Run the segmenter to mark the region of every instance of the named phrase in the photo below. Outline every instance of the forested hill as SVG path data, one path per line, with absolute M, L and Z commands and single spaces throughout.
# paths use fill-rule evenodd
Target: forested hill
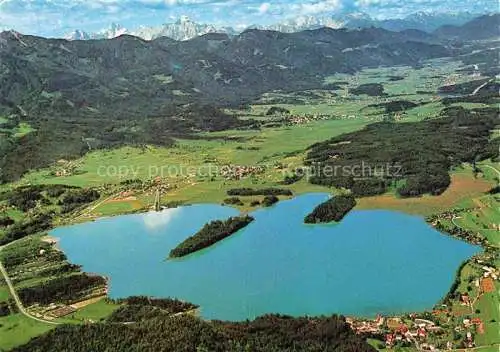
M 484 15 L 472 20 L 461 26 L 446 25 L 441 27 L 434 31 L 435 36 L 463 40 L 478 40 L 494 38 L 497 39 L 500 33 L 500 14 L 496 13 L 497 14 Z
M 146 352 L 150 351 L 189 352 L 203 351 L 216 352 L 242 352 L 246 351 L 261 352 L 290 352 L 294 351 L 317 352 L 375 352 L 376 350 L 352 332 L 343 318 L 337 316 L 314 318 L 297 318 L 275 315 L 267 315 L 254 320 L 240 323 L 220 322 L 207 322 L 189 315 L 173 317 L 159 317 L 131 324 L 101 323 L 86 325 L 68 325 L 56 328 L 48 333 L 34 339 L 27 344 L 12 351 L 19 352 L 60 352 L 64 351 L 79 352 L 97 351 L 120 352 Z
M 305 162 L 315 169 L 315 175 L 309 179 L 312 183 L 351 189 L 356 197 L 385 193 L 391 185 L 395 185 L 400 196 L 413 197 L 428 193 L 438 195 L 444 192 L 450 184 L 450 168 L 465 162 L 472 163 L 490 158 L 499 158 L 500 138 L 490 139 L 491 132 L 499 123 L 498 110 L 493 108 L 477 109 L 469 111 L 459 106 L 443 109 L 441 118 L 412 123 L 397 124 L 384 122 L 372 124 L 359 131 L 339 136 L 311 146 Z M 332 173 L 328 169 L 355 170 L 357 166 L 362 171 L 349 173 Z

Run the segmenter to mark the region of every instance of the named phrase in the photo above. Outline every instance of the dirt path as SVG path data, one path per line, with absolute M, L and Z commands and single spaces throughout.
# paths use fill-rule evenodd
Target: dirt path
M 77 220 L 85 216 L 87 216 L 98 207 L 106 202 L 115 198 L 120 195 L 121 192 L 117 193 L 108 197 L 101 201 L 100 201 L 93 205 L 88 208 L 85 209 L 81 214 L 74 218 L 74 220 Z
M 465 352 L 469 351 L 473 351 L 486 348 L 487 347 L 500 347 L 500 344 L 490 344 L 492 345 L 487 345 L 479 346 L 471 348 L 464 348 L 449 350 L 450 351 Z

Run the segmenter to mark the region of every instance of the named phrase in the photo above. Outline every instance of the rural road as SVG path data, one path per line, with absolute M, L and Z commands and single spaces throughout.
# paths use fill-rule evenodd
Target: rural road
M 496 168 L 490 165 L 484 165 L 484 166 L 493 170 L 497 172 L 499 179 L 500 181 L 500 170 L 499 170 Z
M 478 87 L 472 92 L 471 96 L 475 96 L 481 89 L 489 83 L 493 81 L 493 79 L 491 79 L 489 80 Z
M 120 192 L 117 193 L 106 198 L 102 200 L 99 200 L 98 202 L 83 210 L 81 214 L 77 216 L 73 219 L 74 221 L 78 220 L 83 217 L 90 214 L 95 209 L 109 200 L 110 200 L 120 195 Z
M 13 285 L 4 266 L 3 265 L 0 260 L 0 271 L 8 287 L 11 294 L 14 299 L 18 309 L 20 313 L 29 318 L 40 322 L 54 325 L 58 325 L 61 323 L 46 320 L 38 318 L 32 315 L 25 310 L 22 302 L 17 294 Z M 2 246 L 1 248 L 0 246 L 0 251 L 4 248 L 7 246 Z

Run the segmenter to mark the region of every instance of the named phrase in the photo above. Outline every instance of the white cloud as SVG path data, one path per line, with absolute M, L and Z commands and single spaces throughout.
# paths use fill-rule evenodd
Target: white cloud
M 142 219 L 147 228 L 153 229 L 162 228 L 166 228 L 168 225 L 181 211 L 179 208 L 174 208 L 170 209 L 167 209 L 160 212 L 150 212 L 143 215 Z
M 267 3 L 263 3 L 259 6 L 258 10 L 260 14 L 263 14 L 268 12 L 271 6 L 270 3 L 266 2 Z
M 356 6 L 361 7 L 367 7 L 375 5 L 380 4 L 381 0 L 359 0 L 355 2 Z
M 299 5 L 297 7 L 301 14 L 316 14 L 326 12 L 330 12 L 339 10 L 342 6 L 341 0 L 324 0 L 311 3 L 302 3 Z

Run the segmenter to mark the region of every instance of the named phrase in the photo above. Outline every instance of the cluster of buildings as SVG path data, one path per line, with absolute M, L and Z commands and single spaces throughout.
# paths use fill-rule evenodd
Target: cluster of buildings
M 52 173 L 57 177 L 61 177 L 70 176 L 74 174 L 74 173 L 80 165 L 76 162 L 68 161 L 64 159 L 61 159 L 57 161 L 57 165 L 56 170 Z
M 227 180 L 239 180 L 248 176 L 261 174 L 265 172 L 265 166 L 256 166 L 234 165 L 224 165 L 220 171 L 220 175 Z
M 287 116 L 285 120 L 288 125 L 298 125 L 307 124 L 314 121 L 331 120 L 335 119 L 338 120 L 355 119 L 359 117 L 354 114 L 349 115 L 345 114 L 338 116 L 331 115 L 327 114 L 321 114 L 318 113 L 314 114 L 297 115 Z
M 28 308 L 28 312 L 32 315 L 38 318 L 46 320 L 52 320 L 66 316 L 71 314 L 77 311 L 77 309 L 69 305 L 51 303 L 50 305 L 44 307 L 37 304 L 33 305 Z
M 297 125 L 306 124 L 315 121 L 332 119 L 332 116 L 327 114 L 307 114 L 303 115 L 298 115 L 288 116 L 286 119 L 287 124 L 292 125 Z
M 351 329 L 358 334 L 377 334 L 382 333 L 383 327 L 385 323 L 385 318 L 377 314 L 377 318 L 374 320 L 358 320 L 348 317 L 346 318 L 346 322 L 350 325 Z
M 441 330 L 441 328 L 435 325 L 435 323 L 429 320 L 424 319 L 414 318 L 411 324 L 406 324 L 397 318 L 393 318 L 393 323 L 388 325 L 390 332 L 385 335 L 385 339 L 386 347 L 389 348 L 393 347 L 398 342 L 405 342 L 413 344 L 414 343 L 422 349 L 434 351 L 437 347 L 427 342 L 428 334 Z
M 484 333 L 484 325 L 481 319 L 479 318 L 466 319 L 468 318 L 462 320 L 462 322 L 463 326 L 457 326 L 455 329 L 456 332 L 466 330 L 465 339 L 464 337 L 463 346 L 466 348 L 471 348 L 475 347 L 474 337 L 471 331 L 469 330 L 475 327 L 477 332 Z
M 153 183 L 148 185 L 148 184 L 145 185 L 147 190 L 150 191 L 154 189 L 154 190 L 158 190 L 163 194 L 175 188 L 175 186 L 170 184 L 171 183 L 165 183 L 163 179 L 159 176 L 154 179 Z
M 493 280 L 498 280 L 500 274 L 500 270 L 496 268 L 485 265 L 480 268 L 483 270 L 483 278 L 490 278 Z
M 403 321 L 400 317 L 391 317 L 385 318 L 379 315 L 373 320 L 358 320 L 351 318 L 346 318 L 346 321 L 357 334 L 385 336 L 385 346 L 389 349 L 402 344 L 417 346 L 421 350 L 437 350 L 436 346 L 428 341 L 429 335 L 439 332 L 442 328 L 438 326 L 432 321 L 425 319 L 418 318 L 414 315 L 410 316 L 410 320 Z M 454 345 L 451 342 L 447 345 L 452 347 Z

